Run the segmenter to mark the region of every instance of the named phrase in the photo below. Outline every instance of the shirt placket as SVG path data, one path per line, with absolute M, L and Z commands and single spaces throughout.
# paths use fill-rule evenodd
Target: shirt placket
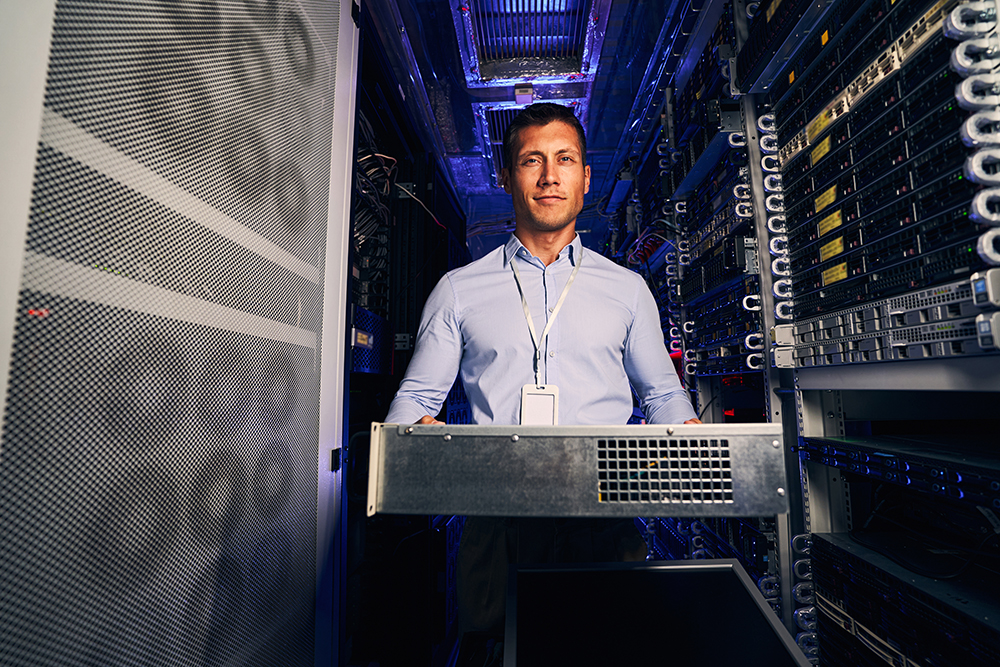
M 543 310 L 545 318 L 545 324 L 547 325 L 552 314 L 550 304 L 550 297 L 551 289 L 550 280 L 554 272 L 549 270 L 552 267 L 545 267 L 542 271 L 543 295 Z M 543 346 L 542 351 L 542 360 L 544 371 L 544 383 L 549 384 L 549 366 L 548 362 L 549 342 L 552 332 L 550 331 L 549 335 L 539 343 Z
M 565 283 L 565 265 L 569 264 L 565 256 L 559 258 L 545 269 L 543 273 L 544 311 L 547 324 L 553 314 L 553 309 Z M 558 349 L 558 331 L 560 324 L 558 321 L 553 323 L 548 336 L 543 342 L 544 349 L 542 355 L 545 372 L 545 384 L 557 383 L 558 367 L 556 360 Z

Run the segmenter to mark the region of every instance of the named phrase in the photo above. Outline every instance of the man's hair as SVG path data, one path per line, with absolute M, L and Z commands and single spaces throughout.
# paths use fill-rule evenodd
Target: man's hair
M 506 166 L 509 170 L 513 170 L 515 155 L 515 147 L 518 143 L 520 131 L 525 128 L 535 126 L 545 126 L 552 122 L 559 121 L 566 123 L 576 130 L 580 146 L 582 163 L 586 166 L 586 139 L 583 127 L 571 108 L 562 105 L 551 103 L 536 103 L 525 108 L 513 118 L 504 133 L 503 150 Z

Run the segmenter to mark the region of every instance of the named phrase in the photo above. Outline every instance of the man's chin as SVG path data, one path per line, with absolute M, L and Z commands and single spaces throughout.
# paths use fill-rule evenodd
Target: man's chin
M 532 217 L 526 225 L 531 229 L 541 232 L 556 232 L 564 230 L 575 222 L 575 217 L 569 219 L 561 218 L 552 219 L 541 217 Z

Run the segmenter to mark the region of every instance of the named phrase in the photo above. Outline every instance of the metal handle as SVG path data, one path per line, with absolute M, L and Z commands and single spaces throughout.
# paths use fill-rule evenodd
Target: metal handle
M 978 147 L 986 145 L 1000 144 L 1000 110 L 993 110 L 979 111 L 972 115 L 962 124 L 960 131 L 964 144 L 970 147 Z
M 946 16 L 944 24 L 944 32 L 946 36 L 955 39 L 964 39 L 977 38 L 988 34 L 996 28 L 996 15 L 997 7 L 994 1 L 982 1 L 962 4 L 955 8 Z
M 965 175 L 973 182 L 984 185 L 1000 185 L 1000 148 L 984 148 L 977 151 L 967 158 L 964 168 Z
M 989 109 L 1000 105 L 1000 76 L 993 74 L 976 74 L 967 78 L 956 86 L 956 98 L 960 106 L 966 109 L 973 110 Z
M 775 134 L 763 134 L 760 139 L 760 149 L 766 153 L 776 154 L 780 148 L 777 135 Z
M 970 208 L 970 218 L 977 223 L 995 226 L 1000 226 L 1000 188 L 990 188 L 979 191 L 973 198 Z
M 765 206 L 768 211 L 774 213 L 784 213 L 784 201 L 783 194 L 779 193 L 769 194 L 765 199 Z
M 959 74 L 965 77 L 975 74 L 993 71 L 1000 65 L 1000 40 L 995 34 L 984 38 L 976 39 L 969 39 L 960 43 L 951 53 L 951 65 Z
M 789 251 L 788 243 L 789 243 L 788 237 L 784 235 L 775 235 L 770 240 L 768 245 L 770 253 L 774 256 L 786 256 Z
M 773 275 L 778 276 L 791 276 L 791 268 L 790 259 L 786 256 L 778 256 L 771 263 L 771 270 Z
M 744 340 L 744 346 L 749 350 L 764 350 L 764 335 L 755 332 L 747 335 Z
M 793 314 L 794 302 L 791 300 L 776 302 L 775 309 L 775 315 L 776 319 L 786 320 L 792 320 L 794 316 Z

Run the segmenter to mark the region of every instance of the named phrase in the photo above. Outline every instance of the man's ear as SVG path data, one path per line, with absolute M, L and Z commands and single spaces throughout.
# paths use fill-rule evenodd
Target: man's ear
M 585 177 L 584 194 L 588 194 L 590 189 L 591 173 L 591 169 L 590 165 L 585 165 Z
M 509 185 L 510 173 L 509 168 L 505 167 L 501 171 L 500 175 L 501 185 L 506 193 L 510 194 L 510 189 Z

